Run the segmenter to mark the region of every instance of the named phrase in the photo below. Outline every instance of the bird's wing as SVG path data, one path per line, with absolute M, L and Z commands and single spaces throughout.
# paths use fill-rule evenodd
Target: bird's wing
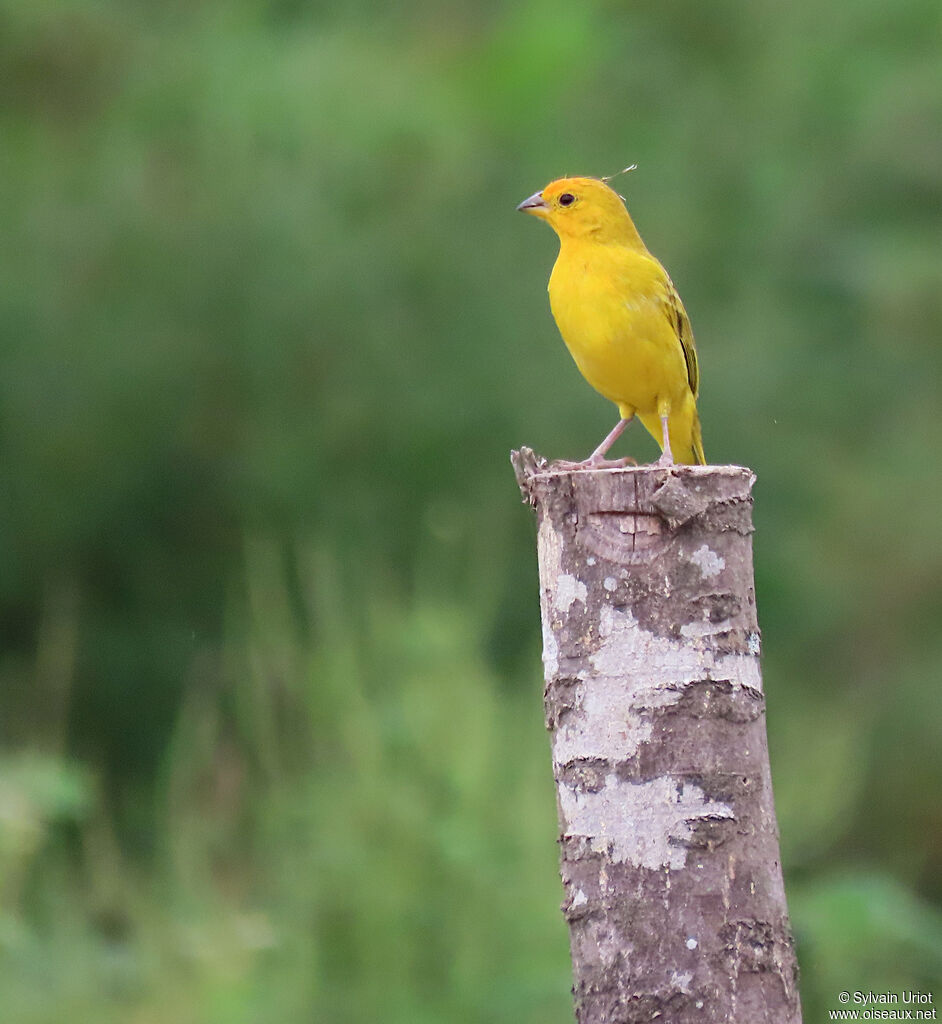
M 679 295 L 671 280 L 665 273 L 666 289 L 662 298 L 663 308 L 681 345 L 686 365 L 689 386 L 695 399 L 698 395 L 699 381 L 699 372 L 697 356 L 691 325 Z

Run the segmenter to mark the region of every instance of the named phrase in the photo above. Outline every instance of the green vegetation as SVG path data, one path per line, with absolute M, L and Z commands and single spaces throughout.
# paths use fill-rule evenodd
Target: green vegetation
M 757 470 L 756 562 L 774 779 L 808 1021 L 835 1007 L 840 989 L 931 989 L 942 980 L 937 669 L 942 657 L 938 463 L 942 248 L 940 19 L 936 0 L 841 4 L 541 2 L 370 5 L 248 0 L 123 5 L 114 0 L 0 1 L 0 964 L 4 1024 L 181 1024 L 546 1023 L 570 1020 L 568 953 L 556 871 L 555 810 L 543 716 L 532 522 L 519 503 L 506 453 L 521 442 L 560 457 L 586 454 L 611 425 L 613 411 L 584 385 L 557 337 L 544 294 L 555 245 L 551 234 L 514 213 L 515 203 L 561 172 L 601 174 L 640 164 L 620 185 L 647 244 L 668 265 L 694 323 L 703 372 L 702 418 L 708 458 Z M 619 449 L 651 458 L 655 446 L 635 427 Z

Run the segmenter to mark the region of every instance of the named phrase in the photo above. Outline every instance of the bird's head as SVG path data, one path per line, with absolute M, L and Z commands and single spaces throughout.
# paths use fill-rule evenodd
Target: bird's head
M 597 241 L 613 241 L 632 244 L 640 241 L 622 198 L 602 180 L 588 177 L 567 177 L 555 180 L 520 204 L 517 209 L 547 221 L 561 239 L 593 236 Z

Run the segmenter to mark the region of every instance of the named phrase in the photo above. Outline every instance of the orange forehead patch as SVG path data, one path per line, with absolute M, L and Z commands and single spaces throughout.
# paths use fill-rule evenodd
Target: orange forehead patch
M 565 192 L 575 190 L 582 186 L 590 183 L 597 184 L 603 184 L 597 179 L 586 177 L 565 177 L 553 181 L 545 187 L 542 194 L 545 199 L 551 199 Z

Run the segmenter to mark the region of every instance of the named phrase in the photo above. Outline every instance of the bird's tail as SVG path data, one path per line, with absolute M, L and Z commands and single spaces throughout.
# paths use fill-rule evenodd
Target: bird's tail
M 694 411 L 691 434 L 691 445 L 693 457 L 693 464 L 706 465 L 706 462 L 702 439 L 701 428 L 699 418 L 696 411 Z

